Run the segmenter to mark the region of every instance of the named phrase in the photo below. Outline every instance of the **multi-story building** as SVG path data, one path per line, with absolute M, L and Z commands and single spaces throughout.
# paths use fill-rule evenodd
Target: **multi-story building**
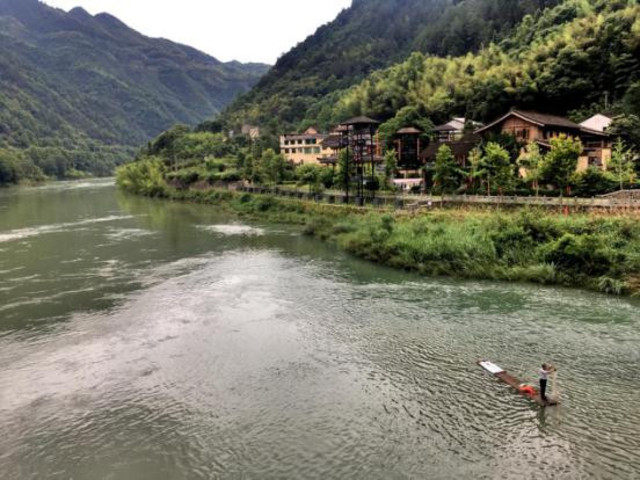
M 516 110 L 512 110 L 507 114 L 482 128 L 478 129 L 475 133 L 485 137 L 491 134 L 506 134 L 511 135 L 524 144 L 533 142 L 538 144 L 542 152 L 548 151 L 551 147 L 550 141 L 555 137 L 563 135 L 580 139 L 584 147 L 584 150 L 578 161 L 577 171 L 584 171 L 590 166 L 595 166 L 607 170 L 607 164 L 611 157 L 612 149 L 611 136 L 607 133 L 605 128 L 590 128 L 584 125 L 593 126 L 597 121 L 599 126 L 603 123 L 601 118 L 592 118 L 593 122 L 588 121 L 583 125 L 577 124 L 570 120 L 562 117 L 535 112 Z
M 433 131 L 437 136 L 437 140 L 441 143 L 454 142 L 462 139 L 465 133 L 465 129 L 473 130 L 482 127 L 481 123 L 461 117 L 453 117 L 448 123 L 434 127 Z
M 309 128 L 302 134 L 285 134 L 280 137 L 280 151 L 287 160 L 297 165 L 308 164 L 321 164 L 323 159 L 330 157 L 335 153 L 332 147 L 323 143 L 328 136 L 320 133 L 314 128 Z

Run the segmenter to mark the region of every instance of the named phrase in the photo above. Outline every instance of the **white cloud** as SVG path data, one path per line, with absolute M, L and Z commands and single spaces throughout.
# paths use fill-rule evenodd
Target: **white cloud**
M 351 0 L 182 0 L 178 2 L 174 0 L 44 0 L 47 4 L 67 10 L 80 5 L 92 14 L 107 12 L 115 16 L 143 34 L 154 37 L 162 37 L 191 46 L 210 54 L 223 61 L 238 60 L 244 62 L 255 62 L 274 63 L 277 58 L 310 35 L 320 26 L 334 19 L 339 12 L 351 4 Z

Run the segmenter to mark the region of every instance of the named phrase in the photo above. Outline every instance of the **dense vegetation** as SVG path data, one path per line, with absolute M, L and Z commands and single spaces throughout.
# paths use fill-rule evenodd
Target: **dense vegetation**
M 448 275 L 457 277 L 532 282 L 583 287 L 615 294 L 640 294 L 640 225 L 635 218 L 619 216 L 574 215 L 567 217 L 541 210 L 528 210 L 517 212 L 450 210 L 428 211 L 419 215 L 361 210 L 352 207 L 324 205 L 260 195 L 255 196 L 214 189 L 189 189 L 173 186 L 165 179 L 166 167 L 160 159 L 148 159 L 121 167 L 118 173 L 118 186 L 132 193 L 213 204 L 240 213 L 274 221 L 306 225 L 306 232 L 335 243 L 344 250 L 369 260 L 395 267 L 430 275 Z
M 404 62 L 374 74 L 336 99 L 323 101 L 315 107 L 318 118 L 327 118 L 333 121 L 364 113 L 383 119 L 392 118 L 404 108 L 411 108 L 438 123 L 457 113 L 481 121 L 488 121 L 515 107 L 563 115 L 568 114 L 580 121 L 592 113 L 603 111 L 634 116 L 640 115 L 640 6 L 633 0 L 566 0 L 538 16 L 526 16 L 513 33 L 501 42 L 492 44 L 476 53 L 469 53 L 463 56 L 443 58 L 414 53 Z
M 272 132 L 315 123 L 325 127 L 335 120 L 334 116 L 318 111 L 316 103 L 323 98 L 329 106 L 336 100 L 338 92 L 352 86 L 374 70 L 387 67 L 406 58 L 411 52 L 418 51 L 428 54 L 458 55 L 476 51 L 485 45 L 503 38 L 529 13 L 537 18 L 541 10 L 557 4 L 560 0 L 354 0 L 352 6 L 340 14 L 335 21 L 322 27 L 312 36 L 279 59 L 277 63 L 250 93 L 240 98 L 223 116 L 230 125 L 237 125 L 247 122 L 258 124 Z
M 144 37 L 108 14 L 91 15 L 79 8 L 67 13 L 47 6 L 37 0 L 0 0 L 0 150 L 0 183 L 44 175 L 56 177 L 75 176 L 83 172 L 99 175 L 112 173 L 115 166 L 133 155 L 132 147 L 136 147 L 177 122 L 194 124 L 221 110 L 238 94 L 249 89 L 267 69 L 266 65 L 242 65 L 235 62 L 223 63 L 193 49 L 164 40 Z

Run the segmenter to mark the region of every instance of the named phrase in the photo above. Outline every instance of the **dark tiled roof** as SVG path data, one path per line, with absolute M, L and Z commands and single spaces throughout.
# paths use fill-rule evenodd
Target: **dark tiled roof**
M 467 134 L 460 141 L 446 142 L 432 142 L 420 155 L 421 159 L 429 161 L 434 160 L 439 148 L 443 145 L 448 145 L 451 149 L 454 157 L 466 156 L 480 143 L 481 139 L 480 137 L 474 134 Z
M 460 129 L 450 124 L 445 124 L 443 125 L 437 126 L 432 129 L 436 132 L 453 131 L 459 131 Z
M 323 139 L 327 136 L 326 135 L 320 134 L 285 134 L 283 136 L 285 140 L 292 140 L 292 139 L 296 140 L 317 139 Z
M 345 126 L 356 125 L 365 125 L 369 124 L 372 125 L 376 125 L 380 124 L 380 122 L 369 117 L 363 116 L 358 116 L 360 117 L 355 117 L 341 123 L 341 125 L 347 125 Z
M 478 129 L 475 133 L 481 133 L 490 129 L 500 124 L 510 117 L 515 116 L 540 126 L 554 126 L 572 130 L 579 130 L 582 128 L 578 124 L 564 117 L 536 112 L 517 110 L 513 110 L 502 117 L 482 128 Z
M 540 113 L 536 112 L 515 110 L 513 113 L 517 113 L 526 118 L 534 122 L 547 126 L 557 126 L 574 129 L 580 129 L 580 126 L 574 122 L 566 118 L 558 116 Z
M 321 143 L 325 147 L 336 149 L 341 148 L 343 145 L 344 140 L 343 140 L 341 135 L 330 135 L 324 139 Z
M 400 135 L 407 134 L 419 134 L 423 133 L 422 131 L 416 128 L 412 127 L 406 127 L 397 131 L 396 134 Z

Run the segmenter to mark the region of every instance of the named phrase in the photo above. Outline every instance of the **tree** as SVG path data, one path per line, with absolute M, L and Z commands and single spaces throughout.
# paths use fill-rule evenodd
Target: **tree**
M 312 191 L 319 193 L 322 188 L 321 185 L 321 178 L 324 168 L 318 165 L 310 164 L 302 165 L 296 168 L 295 173 L 298 180 L 298 185 L 308 185 L 310 193 Z
M 526 181 L 530 182 L 536 193 L 536 198 L 539 194 L 539 183 L 542 178 L 542 175 L 544 158 L 537 143 L 532 142 L 527 145 L 524 152 L 519 158 L 517 162 L 523 173 Z
M 470 185 L 473 187 L 477 179 L 481 180 L 486 176 L 486 172 L 484 168 L 482 151 L 478 146 L 469 153 L 468 157 L 469 169 L 468 176 Z
M 613 135 L 621 137 L 625 143 L 635 149 L 640 149 L 640 117 L 633 114 L 629 114 L 627 115 L 622 115 L 615 117 L 608 131 Z
M 453 193 L 459 188 L 463 177 L 463 173 L 453 155 L 451 149 L 448 145 L 444 144 L 437 150 L 435 165 L 434 179 L 443 193 Z
M 550 182 L 563 191 L 569 187 L 572 178 L 577 168 L 579 157 L 583 151 L 583 145 L 579 139 L 567 136 L 563 134 L 550 140 L 551 150 L 544 156 L 544 172 L 545 176 Z
M 515 178 L 514 174 L 514 170 L 509 152 L 503 148 L 500 144 L 493 142 L 489 142 L 485 148 L 485 154 L 482 160 L 482 164 L 487 180 L 489 194 L 490 192 L 492 183 L 498 190 L 510 190 L 513 186 Z
M 621 138 L 618 138 L 614 146 L 611 159 L 608 165 L 608 169 L 612 174 L 617 182 L 619 182 L 620 190 L 624 190 L 624 182 L 630 183 L 633 182 L 635 176 L 634 161 L 635 155 L 630 150 L 626 148 Z
M 275 184 L 281 183 L 284 178 L 285 172 L 286 162 L 283 156 L 275 153 L 273 149 L 269 148 L 264 151 L 257 164 L 254 164 L 254 171 L 257 169 L 262 180 L 268 183 Z
M 349 153 L 348 149 L 344 149 L 339 152 L 338 158 L 338 169 L 337 182 L 338 186 L 348 194 L 351 179 L 355 173 L 355 165 Z
M 385 171 L 384 172 L 384 181 L 385 187 L 391 187 L 392 183 L 397 167 L 397 153 L 394 149 L 390 149 L 386 151 L 384 158 Z

